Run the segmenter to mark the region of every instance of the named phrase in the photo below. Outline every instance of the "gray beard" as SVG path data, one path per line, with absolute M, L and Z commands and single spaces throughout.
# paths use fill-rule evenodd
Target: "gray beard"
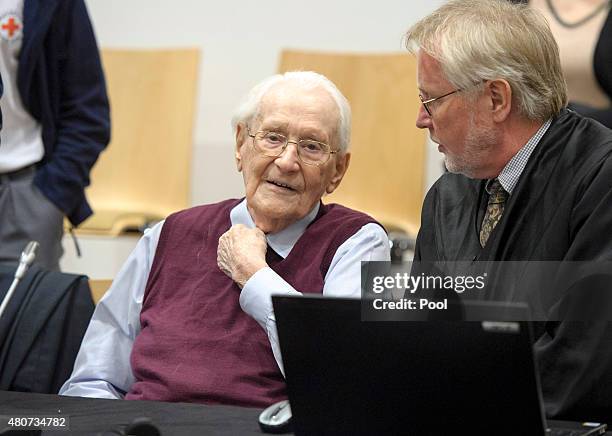
M 462 174 L 470 178 L 476 178 L 475 171 L 483 167 L 483 163 L 487 160 L 488 156 L 497 143 L 497 138 L 490 128 L 486 127 L 478 127 L 475 122 L 473 113 L 470 118 L 468 132 L 465 140 L 466 144 L 465 148 L 462 154 L 452 156 L 444 155 L 444 162 L 449 172 Z

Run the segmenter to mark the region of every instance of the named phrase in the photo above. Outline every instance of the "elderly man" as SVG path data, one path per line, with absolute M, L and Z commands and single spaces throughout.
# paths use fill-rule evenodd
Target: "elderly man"
M 544 19 L 529 7 L 496 0 L 450 1 L 413 26 L 406 34 L 407 48 L 417 55 L 418 83 L 422 105 L 415 124 L 427 130 L 443 156 L 448 170 L 429 191 L 424 202 L 421 227 L 417 242 L 415 260 L 419 261 L 610 261 L 612 257 L 612 131 L 566 109 L 566 90 L 556 43 Z M 547 415 L 553 417 L 612 420 L 612 334 L 608 323 L 603 319 L 596 322 L 547 322 L 538 334 L 535 346 Z M 560 298 L 546 303 L 549 316 L 569 302 Z M 524 291 L 537 293 L 539 288 Z
M 71 378 L 62 387 L 60 394 L 95 397 L 162 400 L 262 407 L 286 398 L 285 388 L 270 294 L 322 293 L 326 295 L 360 296 L 360 260 L 389 260 L 389 243 L 383 228 L 370 217 L 338 205 L 323 205 L 320 197 L 337 189 L 349 165 L 350 108 L 345 98 L 327 78 L 312 72 L 292 72 L 274 76 L 254 88 L 239 108 L 233 120 L 236 142 L 235 157 L 238 171 L 243 173 L 246 198 L 193 208 L 174 214 L 145 234 L 96 309 L 77 358 Z

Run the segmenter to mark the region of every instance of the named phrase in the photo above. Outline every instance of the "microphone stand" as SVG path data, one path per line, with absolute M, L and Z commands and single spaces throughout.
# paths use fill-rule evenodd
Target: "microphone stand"
M 12 297 L 13 294 L 19 282 L 23 277 L 30 266 L 33 262 L 36 256 L 36 251 L 39 245 L 39 243 L 35 241 L 30 241 L 22 252 L 17 270 L 16 270 L 13 281 L 0 306 L 0 318 L 1 318 Z

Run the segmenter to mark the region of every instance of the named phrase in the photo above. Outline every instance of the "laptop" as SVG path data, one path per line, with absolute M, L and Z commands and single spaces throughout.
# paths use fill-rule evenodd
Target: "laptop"
M 386 434 L 435 435 L 463 434 L 484 435 L 579 435 L 604 434 L 606 426 L 598 423 L 546 422 L 533 352 L 530 323 L 525 321 L 513 322 L 511 319 L 528 320 L 528 308 L 522 305 L 463 302 L 463 309 L 466 319 L 483 319 L 483 313 L 490 313 L 493 321 L 407 321 L 403 322 L 361 321 L 361 300 L 310 296 L 272 296 L 293 419 L 293 429 L 297 435 L 369 435 Z

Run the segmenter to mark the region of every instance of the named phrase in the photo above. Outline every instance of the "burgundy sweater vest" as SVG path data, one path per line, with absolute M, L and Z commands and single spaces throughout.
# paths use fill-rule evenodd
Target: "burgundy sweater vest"
M 283 377 L 274 358 L 266 333 L 258 323 L 242 310 L 239 304 L 240 288 L 217 267 L 217 250 L 219 237 L 231 227 L 230 210 L 242 200 L 228 200 L 220 203 L 196 207 L 171 215 L 164 223 L 145 291 L 141 315 L 141 332 L 136 338 L 131 356 L 131 365 L 135 380 L 125 399 L 138 399 L 263 407 L 286 398 L 286 389 Z M 373 219 L 364 214 L 333 204 L 320 207 L 319 213 L 284 260 L 268 247 L 267 264 L 297 290 L 304 293 L 322 293 L 325 276 L 338 247 Z

